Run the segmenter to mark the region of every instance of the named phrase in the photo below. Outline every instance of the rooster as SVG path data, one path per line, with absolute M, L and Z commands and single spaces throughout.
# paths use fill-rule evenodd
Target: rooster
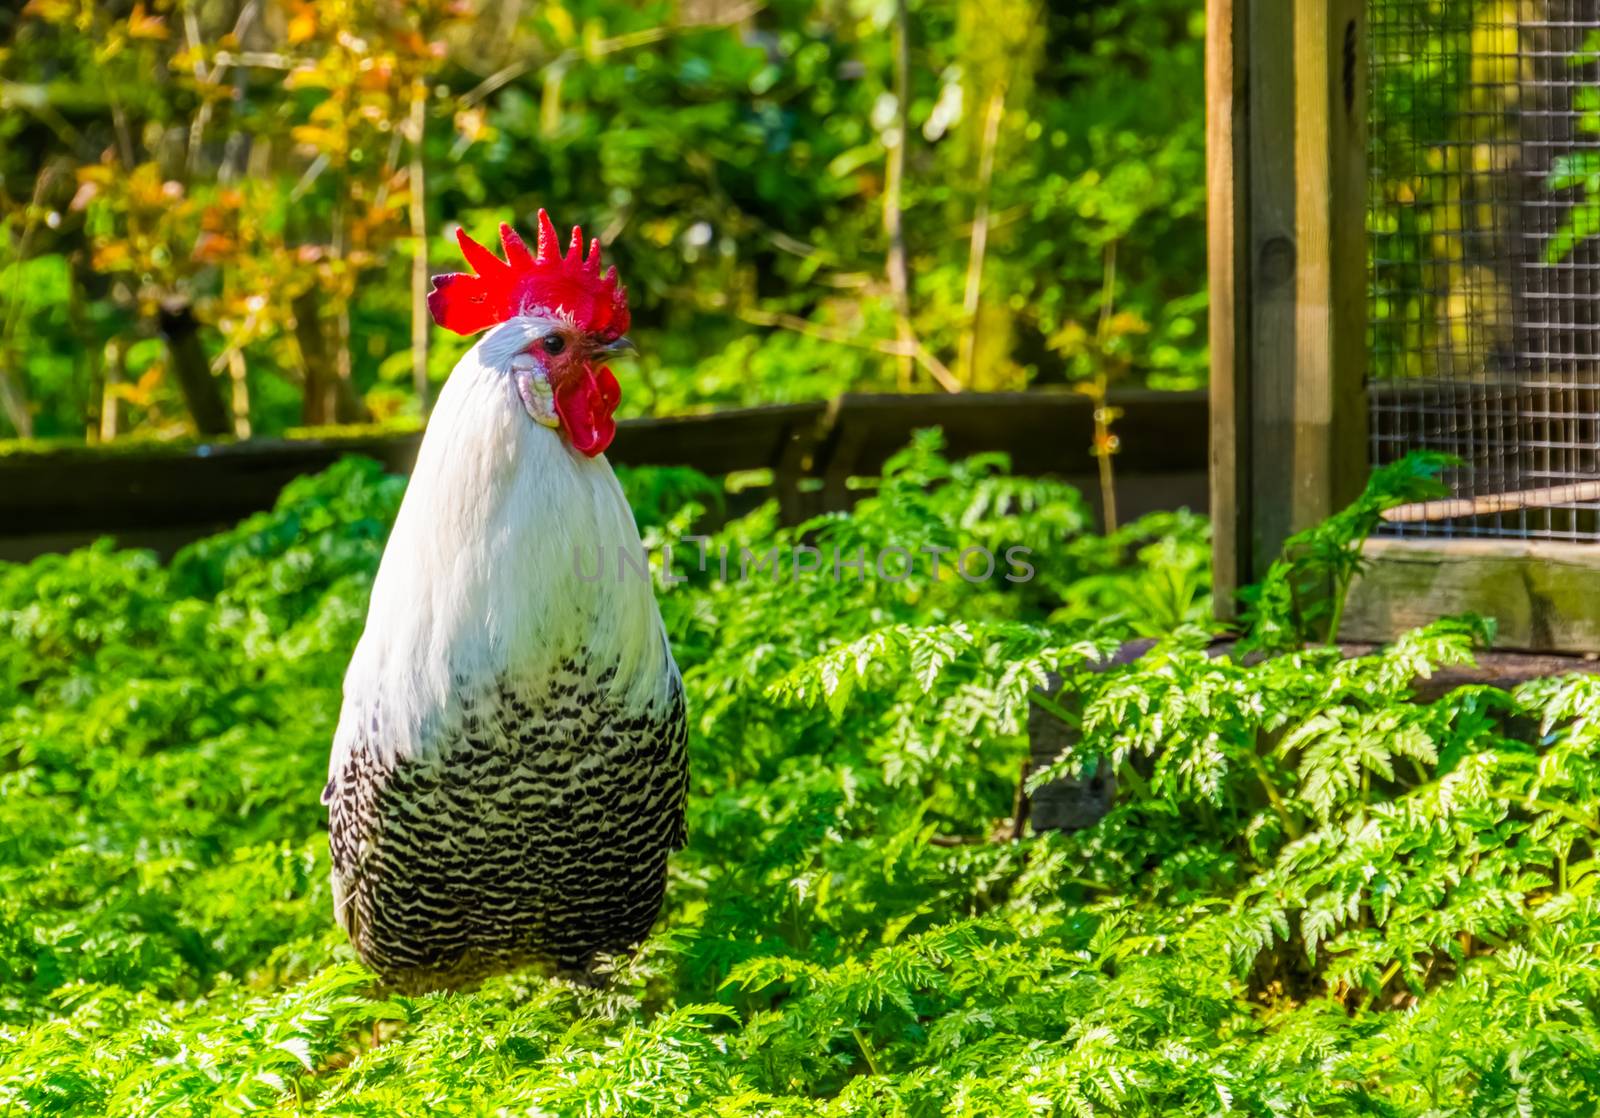
M 682 683 L 647 579 L 596 580 L 580 556 L 643 552 L 637 526 L 604 452 L 614 436 L 619 387 L 604 359 L 631 349 L 627 298 L 613 267 L 601 276 L 598 240 L 585 256 L 579 228 L 564 255 L 548 215 L 541 209 L 536 254 L 509 226 L 501 225 L 504 261 L 460 231 L 458 241 L 473 272 L 436 277 L 428 305 L 437 324 L 462 336 L 487 331 L 455 368 L 440 394 L 375 580 L 367 623 L 348 668 L 323 803 L 328 807 L 335 911 L 361 958 L 394 988 L 412 991 L 458 987 L 538 960 L 592 982 L 598 957 L 627 950 L 647 934 L 663 902 L 667 857 L 685 841 L 686 719 Z

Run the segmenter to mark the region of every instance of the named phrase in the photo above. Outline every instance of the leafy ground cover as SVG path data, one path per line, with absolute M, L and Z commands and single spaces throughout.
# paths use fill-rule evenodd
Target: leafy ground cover
M 1304 638 L 1331 625 L 1307 590 L 1347 576 L 1352 545 L 1383 506 L 1427 487 L 1416 463 L 1385 472 L 1356 508 L 1298 542 L 1256 595 L 1249 656 L 1208 656 L 1205 524 L 1191 516 L 1155 516 L 1100 538 L 1072 490 L 1011 476 L 992 458 L 953 464 L 923 435 L 851 513 L 786 530 L 766 507 L 714 533 L 711 549 L 786 550 L 1030 546 L 1034 579 L 976 581 L 917 562 L 900 582 L 876 576 L 722 579 L 685 562 L 698 489 L 680 474 L 631 474 L 626 482 L 654 545 L 678 540 L 684 582 L 660 590 L 693 707 L 690 847 L 674 860 L 668 904 L 653 938 L 598 991 L 522 973 L 457 996 L 377 997 L 331 921 L 320 791 L 344 666 L 403 483 L 356 459 L 289 487 L 276 509 L 161 562 L 108 544 L 0 569 L 0 1107 L 6 1114 L 617 1114 L 826 1115 L 1221 1114 L 1342 1115 L 1593 1114 L 1600 1103 L 1600 916 L 1593 854 L 1600 796 L 1600 684 L 1576 678 L 1411 702 L 1414 678 L 1471 656 L 1485 623 L 1446 619 L 1355 662 Z M 1030 690 L 1053 671 L 1063 683 L 1043 701 L 1083 731 L 1081 755 L 1115 766 L 1123 793 L 1101 824 L 1078 834 L 1007 836 Z M 1137 665 L 1094 674 L 1089 661 L 1130 634 L 1161 638 Z

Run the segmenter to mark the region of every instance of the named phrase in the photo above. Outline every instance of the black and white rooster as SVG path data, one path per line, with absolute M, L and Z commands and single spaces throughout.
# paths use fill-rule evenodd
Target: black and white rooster
M 374 585 L 367 624 L 349 666 L 323 801 L 329 809 L 335 909 L 362 960 L 402 991 L 454 987 L 539 959 L 587 977 L 598 954 L 626 950 L 646 935 L 663 901 L 668 853 L 684 842 L 686 718 L 682 686 L 648 581 L 594 579 L 593 559 L 643 549 L 632 514 L 604 453 L 614 434 L 619 388 L 604 359 L 628 348 L 629 308 L 613 267 L 601 276 L 598 241 L 585 253 L 578 228 L 565 255 L 543 210 L 535 254 L 508 225 L 500 228 L 505 261 L 460 232 L 461 249 L 475 272 L 436 277 L 428 304 L 437 323 L 461 335 L 487 331 L 455 368 L 437 402 Z

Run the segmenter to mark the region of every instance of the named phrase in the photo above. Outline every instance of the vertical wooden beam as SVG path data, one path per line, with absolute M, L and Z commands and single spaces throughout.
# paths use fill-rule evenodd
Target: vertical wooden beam
M 1296 223 L 1300 190 L 1295 149 L 1297 118 L 1295 34 L 1298 0 L 1248 0 L 1251 50 L 1249 144 L 1251 155 L 1251 328 L 1249 421 L 1252 433 L 1249 485 L 1251 490 L 1249 578 L 1259 578 L 1281 548 L 1282 541 L 1294 530 L 1294 465 L 1297 434 L 1296 301 L 1301 248 Z
M 1367 85 L 1366 0 L 1295 0 L 1294 61 L 1296 220 L 1298 255 L 1295 286 L 1294 439 L 1289 465 L 1293 482 L 1287 528 L 1295 532 L 1335 512 L 1359 495 L 1367 470 L 1367 408 L 1365 396 L 1367 277 L 1366 232 L 1366 119 Z
M 1231 616 L 1233 591 L 1263 574 L 1288 536 L 1327 516 L 1358 494 L 1367 469 L 1365 378 L 1366 335 L 1365 138 L 1366 94 L 1365 0 L 1208 0 L 1207 60 L 1214 567 L 1219 614 Z
M 1207 174 L 1210 322 L 1210 469 L 1214 595 L 1218 615 L 1227 620 L 1234 615 L 1236 591 L 1250 579 L 1252 547 L 1250 541 L 1250 291 L 1248 97 L 1248 0 L 1207 0 L 1206 79 L 1207 129 Z

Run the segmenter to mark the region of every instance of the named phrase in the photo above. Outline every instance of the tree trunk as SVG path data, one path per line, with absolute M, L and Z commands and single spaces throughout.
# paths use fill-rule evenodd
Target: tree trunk
M 190 307 L 182 303 L 164 306 L 159 313 L 158 321 L 160 332 L 167 345 L 172 367 L 189 412 L 198 432 L 210 436 L 225 436 L 232 433 L 231 419 L 216 379 L 212 374 L 198 335 L 198 324 Z
M 301 360 L 303 376 L 302 425 L 317 426 L 329 423 L 333 412 L 331 385 L 333 369 L 319 312 L 319 292 L 313 287 L 295 297 L 291 304 L 294 317 L 294 332 Z
M 888 245 L 886 266 L 901 353 L 898 358 L 898 386 L 903 391 L 910 390 L 913 366 L 912 349 L 914 334 L 911 323 L 909 271 L 903 225 L 902 193 L 909 126 L 909 20 L 906 0 L 896 0 L 893 28 L 894 42 L 893 92 L 897 102 L 894 122 L 886 132 L 886 175 L 883 202 L 883 219 Z
M 119 390 L 124 378 L 125 351 L 121 339 L 113 337 L 105 346 L 103 361 L 103 383 L 99 417 L 99 441 L 110 442 L 119 435 L 121 428 L 122 401 Z
M 335 322 L 336 331 L 334 396 L 333 400 L 335 420 L 341 424 L 366 423 L 370 418 L 364 404 L 356 393 L 353 380 L 353 366 L 351 346 L 351 329 L 350 304 L 348 300 L 340 299 Z
M 91 445 L 98 441 L 101 424 L 101 409 L 104 397 L 104 349 L 98 346 L 86 345 L 83 351 L 83 359 L 87 369 L 87 388 L 83 398 L 83 409 L 85 441 Z M 82 343 L 95 336 L 95 332 L 89 323 L 85 303 L 85 291 L 78 279 L 78 268 L 72 267 L 70 271 L 67 306 L 68 320 L 74 336 Z
M 981 383 L 977 368 L 982 282 L 989 230 L 994 163 L 1006 98 L 1004 86 L 992 90 L 989 98 L 981 144 L 978 177 L 978 195 L 973 222 L 963 303 L 963 331 L 960 344 L 957 374 L 964 386 L 975 388 L 994 388 L 993 384 Z
M 365 407 L 355 395 L 352 381 L 339 358 L 348 356 L 348 346 L 342 346 L 337 354 L 320 311 L 322 293 L 313 287 L 298 296 L 291 303 L 295 321 L 294 331 L 302 363 L 304 380 L 302 423 L 307 426 L 365 422 L 368 417 Z
M 8 349 L 0 354 L 0 406 L 19 438 L 31 438 L 33 434 L 32 415 L 19 381 L 12 371 Z
M 231 406 L 235 436 L 241 438 L 249 438 L 252 433 L 250 414 L 250 399 L 247 376 L 248 370 L 243 353 L 235 346 L 228 351 L 227 362 L 232 387 Z
M 426 417 L 430 410 L 428 371 L 428 346 L 431 321 L 427 301 L 430 284 L 428 274 L 424 150 L 426 126 L 426 88 L 420 81 L 413 90 L 410 122 L 412 153 L 408 177 L 410 234 L 413 242 L 412 277 L 412 349 L 413 385 L 422 415 Z

